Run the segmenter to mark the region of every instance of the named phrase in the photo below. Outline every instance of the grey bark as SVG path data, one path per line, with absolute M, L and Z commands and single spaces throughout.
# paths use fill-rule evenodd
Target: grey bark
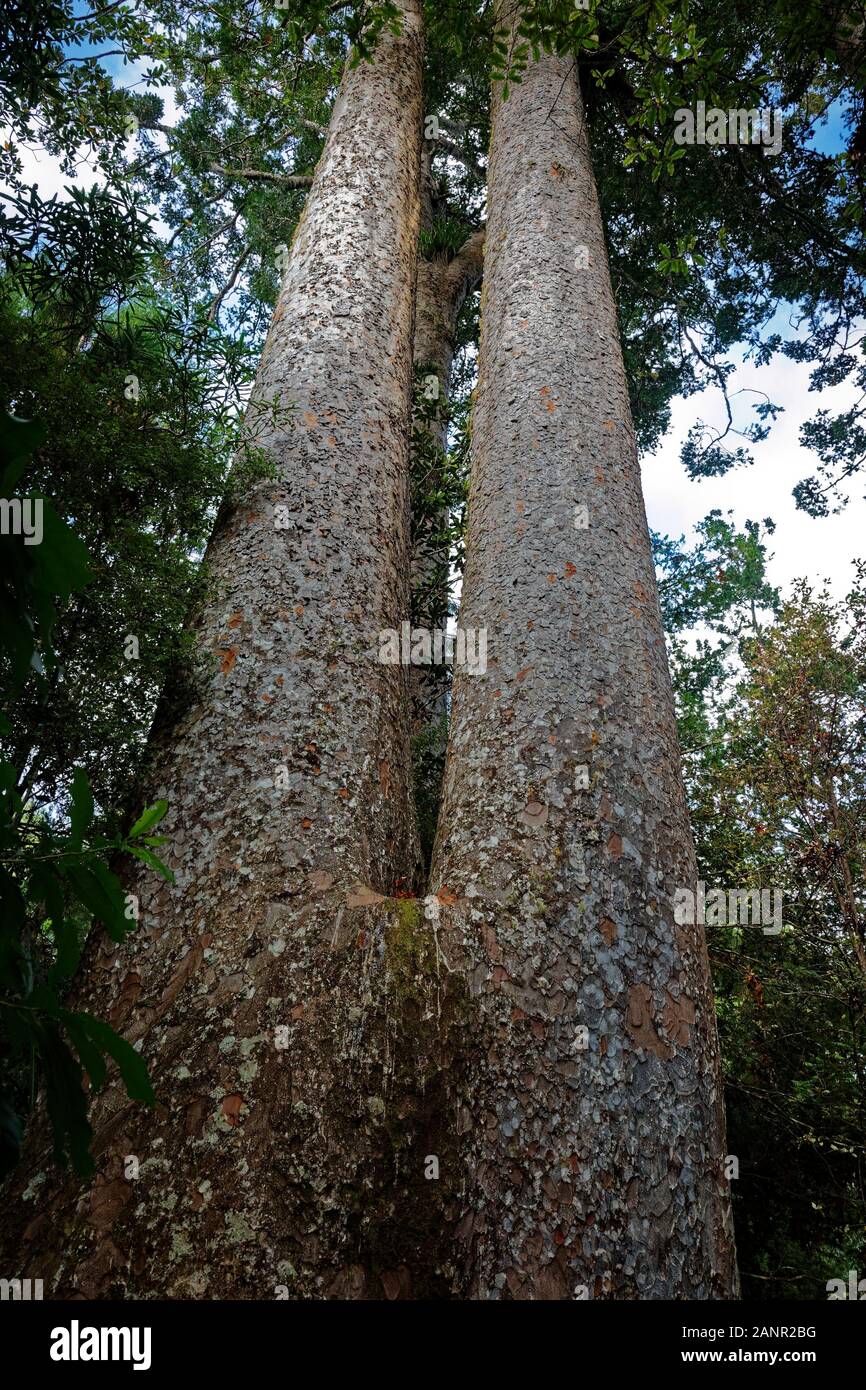
M 255 486 L 219 524 L 207 557 L 214 593 L 196 624 L 196 645 L 205 669 L 192 705 L 157 748 L 154 793 L 168 799 L 166 858 L 177 877 L 174 888 L 144 870 L 128 883 L 140 899 L 140 926 L 119 950 L 101 936 L 92 939 L 76 1003 L 109 1018 L 147 1057 L 158 1099 L 155 1113 L 146 1112 L 114 1084 L 93 1105 L 98 1173 L 91 1185 L 56 1178 L 38 1126 L 6 1199 L 14 1208 L 3 1235 L 3 1272 L 43 1278 L 50 1296 L 268 1298 L 284 1287 L 291 1297 L 399 1295 L 410 1276 L 393 1251 L 401 1156 L 410 1178 L 423 1180 L 412 1152 L 412 1116 L 424 1123 L 423 1097 L 406 1106 L 402 1069 L 417 1067 L 416 1047 L 391 1005 L 395 988 L 411 985 L 405 924 L 384 897 L 415 874 L 417 855 L 409 798 L 405 671 L 377 662 L 377 631 L 398 625 L 408 606 L 408 445 L 421 123 L 422 24 L 418 0 L 404 0 L 402 34 L 383 34 L 372 61 L 346 70 L 264 348 L 247 419 L 275 468 L 274 480 Z M 391 1139 L 395 1108 L 403 1108 L 399 1140 Z M 140 1177 L 126 1177 L 126 1157 L 139 1160 Z
M 494 102 L 478 389 L 473 418 L 469 522 L 460 627 L 487 630 L 488 672 L 456 674 L 442 811 L 430 883 L 442 902 L 439 936 L 453 984 L 465 983 L 463 1078 L 454 1105 L 463 1135 L 466 1190 L 457 1219 L 465 1290 L 477 1298 L 726 1298 L 736 1289 L 719 1056 L 703 928 L 674 925 L 673 894 L 697 879 L 666 656 L 602 224 L 573 59 L 545 56 Z

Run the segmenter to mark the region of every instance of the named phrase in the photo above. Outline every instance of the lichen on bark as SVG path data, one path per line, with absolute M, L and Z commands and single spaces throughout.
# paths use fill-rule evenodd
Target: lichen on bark
M 105 1013 L 147 1058 L 158 1100 L 155 1114 L 130 1105 L 117 1084 L 92 1104 L 98 1176 L 84 1185 L 47 1172 L 45 1136 L 37 1122 L 8 1197 L 13 1210 L 3 1235 L 4 1268 L 35 1272 L 53 1296 L 268 1298 L 282 1284 L 296 1297 L 367 1296 L 381 1285 L 371 1253 L 380 1209 L 372 1197 L 386 1177 L 383 1121 L 392 1036 L 391 977 L 383 962 L 379 906 L 346 906 L 359 883 L 381 898 L 417 873 L 417 846 L 411 809 L 405 671 L 376 661 L 378 631 L 398 624 L 408 608 L 408 452 L 422 98 L 422 19 L 418 0 L 402 0 L 400 33 L 385 30 L 370 61 L 347 65 L 305 211 L 295 236 L 249 406 L 248 422 L 274 470 L 225 508 L 207 554 L 211 593 L 193 627 L 204 674 L 183 715 L 153 746 L 153 792 L 168 800 L 165 855 L 177 879 L 171 886 L 142 869 L 127 882 L 140 901 L 140 926 L 120 949 L 94 935 L 77 990 L 77 1004 Z M 139 1159 L 140 1177 L 124 1176 L 127 1155 Z

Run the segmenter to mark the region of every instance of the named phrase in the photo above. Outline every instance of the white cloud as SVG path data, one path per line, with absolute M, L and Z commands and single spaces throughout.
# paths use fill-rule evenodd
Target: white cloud
M 856 475 L 849 490 L 851 499 L 847 508 L 839 515 L 816 519 L 797 509 L 790 491 L 797 482 L 816 472 L 817 457 L 799 444 L 799 426 L 821 406 L 835 411 L 853 403 L 854 391 L 845 385 L 820 393 L 808 391 L 809 366 L 775 358 L 769 366 L 760 369 L 744 363 L 731 378 L 730 391 L 745 387 L 767 393 L 774 402 L 784 407 L 765 442 L 751 447 L 756 461 L 752 468 L 739 468 L 720 478 L 689 480 L 678 455 L 689 429 L 699 418 L 722 428 L 725 411 L 718 391 L 675 401 L 672 413 L 672 428 L 654 454 L 643 459 L 643 484 L 650 526 L 658 532 L 689 537 L 695 524 L 714 508 L 733 512 L 737 524 L 770 516 L 776 523 L 776 532 L 769 540 L 769 579 L 785 591 L 795 577 L 804 576 L 814 581 L 828 580 L 832 592 L 840 598 L 848 591 L 853 574 L 852 561 L 866 552 L 866 508 L 864 475 Z M 738 398 L 737 405 L 760 399 L 747 394 Z M 736 445 L 744 441 L 729 437 L 726 443 Z

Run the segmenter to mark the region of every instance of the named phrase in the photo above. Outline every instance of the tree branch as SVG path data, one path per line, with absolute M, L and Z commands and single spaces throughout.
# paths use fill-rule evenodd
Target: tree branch
M 208 166 L 209 171 L 230 179 L 246 179 L 264 182 L 290 188 L 311 186 L 313 182 L 313 175 L 283 175 L 272 171 L 260 170 L 246 167 L 238 168 L 227 168 L 217 163 L 213 163 Z
M 483 275 L 484 247 L 487 225 L 483 225 L 469 236 L 448 266 L 448 279 L 456 312 L 458 312 L 467 294 L 478 285 Z
M 212 323 L 217 321 L 222 302 L 226 296 L 233 288 L 247 259 L 251 253 L 253 247 L 246 245 L 234 264 L 229 279 L 213 300 L 208 311 L 207 320 Z

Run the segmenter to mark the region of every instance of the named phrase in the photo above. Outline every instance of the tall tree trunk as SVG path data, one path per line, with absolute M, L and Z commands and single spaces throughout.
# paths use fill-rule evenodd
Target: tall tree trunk
M 696 867 L 682 780 L 674 711 L 609 269 L 574 60 L 546 56 L 529 67 L 506 101 L 494 94 L 478 392 L 473 419 L 468 544 L 460 627 L 487 630 L 488 672 L 456 674 L 444 797 L 430 885 L 442 902 L 439 942 L 469 991 L 462 1125 L 470 1183 L 460 1224 L 471 1296 L 526 1298 L 714 1298 L 734 1295 L 736 1275 L 728 1193 L 720 1065 L 703 929 L 674 925 L 673 891 L 695 883 Z
M 220 524 L 207 554 L 213 592 L 195 628 L 205 669 L 193 706 L 176 724 L 157 756 L 157 790 L 170 804 L 164 825 L 175 887 L 144 871 L 128 885 L 140 898 L 140 926 L 120 950 L 101 938 L 90 949 L 79 1003 L 107 1015 L 147 1058 L 159 1102 L 153 1115 L 113 1087 L 94 1104 L 98 1174 L 90 1186 L 55 1180 L 36 1135 L 11 1192 L 20 1210 L 6 1228 L 2 1269 L 41 1277 L 54 1295 L 269 1298 L 283 1285 L 291 1296 L 363 1295 L 402 1292 L 407 1275 L 393 1270 L 394 1194 L 392 1112 L 402 1102 L 391 998 L 407 974 L 405 930 L 381 898 L 416 873 L 417 852 L 410 808 L 405 671 L 377 661 L 378 632 L 398 625 L 408 606 L 408 445 L 422 102 L 422 24 L 419 0 L 401 0 L 402 33 L 383 33 L 371 62 L 347 68 L 265 344 L 248 418 L 277 473 L 274 481 L 255 486 Z

